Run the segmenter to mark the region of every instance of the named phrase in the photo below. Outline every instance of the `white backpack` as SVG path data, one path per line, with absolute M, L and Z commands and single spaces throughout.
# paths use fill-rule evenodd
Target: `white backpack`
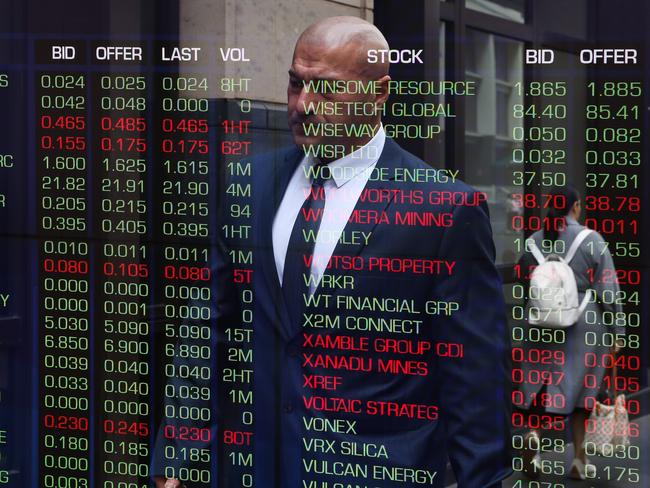
M 545 258 L 532 238 L 527 239 L 527 246 L 539 264 L 532 273 L 529 288 L 529 298 L 527 306 L 529 324 L 542 327 L 557 328 L 566 328 L 576 323 L 585 309 L 593 291 L 588 289 L 581 303 L 578 303 L 578 294 L 577 285 L 574 273 L 569 265 L 579 247 L 584 240 L 593 230 L 584 228 L 575 238 L 565 256 L 561 257 L 552 253 Z

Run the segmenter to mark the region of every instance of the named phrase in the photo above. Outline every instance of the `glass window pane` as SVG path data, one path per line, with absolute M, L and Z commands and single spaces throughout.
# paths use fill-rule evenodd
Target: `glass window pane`
M 543 31 L 551 32 L 582 39 L 586 39 L 588 35 L 588 8 L 594 4 L 586 0 L 544 0 L 543 4 L 543 8 L 538 8 L 535 12 L 537 16 L 536 21 Z M 562 11 L 562 15 L 557 14 Z
M 445 144 L 446 136 L 446 117 L 442 115 L 436 120 L 432 120 L 431 123 L 439 124 L 441 131 L 435 139 L 431 140 L 431 151 L 426 155 L 430 157 L 431 164 L 436 167 L 444 167 Z M 439 80 L 446 80 L 446 64 L 446 23 L 441 22 L 439 31 L 438 58 L 438 74 Z M 437 103 L 442 104 L 450 103 L 443 94 L 438 97 Z
M 520 210 L 513 205 L 512 193 L 519 193 L 524 189 L 513 185 L 513 151 L 521 146 L 513 138 L 513 128 L 519 124 L 513 113 L 513 105 L 523 103 L 521 92 L 515 88 L 523 79 L 523 43 L 475 30 L 468 30 L 467 59 L 472 61 L 467 65 L 466 79 L 476 83 L 476 96 L 465 98 L 466 142 L 465 180 L 478 190 L 486 193 L 489 201 L 492 225 L 497 252 L 497 264 L 514 264 L 517 256 L 514 239 L 523 236 L 511 230 L 511 220 Z
M 510 109 L 509 102 L 511 94 L 510 88 L 499 85 L 497 85 L 496 114 L 496 134 L 507 138 L 509 134 L 509 117 Z
M 512 44 L 507 40 L 496 36 L 495 41 L 495 64 L 496 78 L 505 81 L 508 79 L 509 67 L 510 53 L 508 48 Z
M 525 21 L 524 15 L 525 11 L 525 0 L 466 0 L 466 6 L 467 8 L 487 14 L 520 23 L 524 23 Z
M 540 144 L 542 150 L 551 150 L 556 154 L 561 154 L 565 156 L 566 164 L 551 164 L 544 168 L 545 172 L 562 173 L 560 181 L 564 180 L 578 189 L 581 195 L 585 195 L 585 169 L 590 167 L 584 164 L 585 153 L 588 148 L 584 136 L 588 120 L 583 116 L 577 114 L 585 114 L 585 108 L 588 102 L 587 77 L 587 67 L 579 63 L 578 55 L 559 51 L 555 51 L 554 70 L 541 71 L 540 81 L 545 82 L 566 83 L 568 92 L 566 96 L 558 97 L 541 97 L 542 106 L 552 106 L 556 112 L 567 115 L 563 117 L 545 118 L 543 125 L 552 129 L 565 128 L 566 133 L 562 140 L 544 141 Z

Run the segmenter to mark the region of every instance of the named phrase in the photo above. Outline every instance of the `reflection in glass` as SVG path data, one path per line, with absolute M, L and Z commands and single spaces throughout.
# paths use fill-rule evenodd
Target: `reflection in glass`
M 466 79 L 476 83 L 476 96 L 466 98 L 465 114 L 466 118 L 466 151 L 465 178 L 467 182 L 488 196 L 498 264 L 513 263 L 516 257 L 514 242 L 515 235 L 511 229 L 510 221 L 521 209 L 515 207 L 511 194 L 523 191 L 523 187 L 514 185 L 512 175 L 513 169 L 512 152 L 521 145 L 513 139 L 513 128 L 522 122 L 514 117 L 514 106 L 523 102 L 522 94 L 514 87 L 523 80 L 523 43 L 474 30 L 468 30 Z
M 555 155 L 559 153 L 566 155 L 566 163 L 546 165 L 544 171 L 563 174 L 553 180 L 565 181 L 576 187 L 581 195 L 585 195 L 585 173 L 584 156 L 587 149 L 584 134 L 587 126 L 586 119 L 583 115 L 587 104 L 587 75 L 585 66 L 580 63 L 577 55 L 559 51 L 555 51 L 554 70 L 542 70 L 540 78 L 542 82 L 562 83 L 568 86 L 566 96 L 558 97 L 541 97 L 542 106 L 553 106 L 557 116 L 552 118 L 546 117 L 543 125 L 552 129 L 565 128 L 566 132 L 564 140 L 560 140 L 556 137 L 551 141 L 541 141 L 540 148 L 547 150 L 553 150 Z M 572 83 L 566 83 L 569 78 Z
M 466 3 L 467 8 L 487 14 L 520 23 L 524 23 L 525 0 L 467 0 Z
M 437 138 L 434 141 L 435 149 L 432 155 L 434 159 L 430 162 L 436 167 L 444 167 L 444 162 L 446 131 L 446 117 L 440 116 L 437 122 L 440 126 L 441 131 Z M 440 24 L 438 43 L 439 41 L 438 56 L 438 80 L 445 80 L 446 60 L 446 46 L 445 42 L 446 30 L 446 23 L 442 22 Z M 448 103 L 443 94 L 438 97 L 437 103 L 442 104 Z

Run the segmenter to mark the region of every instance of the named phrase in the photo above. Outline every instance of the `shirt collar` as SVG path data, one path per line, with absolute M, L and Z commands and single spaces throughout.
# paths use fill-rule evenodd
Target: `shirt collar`
M 332 179 L 338 188 L 355 178 L 365 171 L 371 171 L 381 155 L 385 143 L 386 135 L 381 123 L 376 133 L 368 143 L 349 154 L 328 164 L 331 171 Z M 313 165 L 315 161 L 313 156 L 306 156 L 304 163 L 306 169 Z M 303 172 L 307 178 L 308 171 Z

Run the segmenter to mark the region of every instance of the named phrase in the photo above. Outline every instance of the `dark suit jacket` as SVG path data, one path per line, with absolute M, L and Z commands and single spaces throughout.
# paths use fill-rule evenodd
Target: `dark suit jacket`
M 222 278 L 216 312 L 219 381 L 216 428 L 253 431 L 255 486 L 280 488 L 350 486 L 444 486 L 446 459 L 450 460 L 460 488 L 497 486 L 510 472 L 509 348 L 501 283 L 494 265 L 494 251 L 487 205 L 473 189 L 461 182 L 405 181 L 401 168 L 423 171 L 429 167 L 388 138 L 375 170 L 384 177 L 370 179 L 344 232 L 350 242 L 339 242 L 321 284 L 297 324 L 290 319 L 276 272 L 272 243 L 272 220 L 303 153 L 294 147 L 252 160 L 252 200 L 251 233 L 245 238 L 229 238 L 223 243 L 217 272 Z M 238 386 L 253 391 L 253 406 L 234 404 L 228 394 L 234 383 L 224 380 L 223 368 L 229 368 L 226 328 L 252 327 L 253 363 L 235 367 L 253 369 L 250 380 Z M 253 290 L 253 304 L 241 305 L 241 291 L 233 283 L 229 251 L 253 251 L 252 283 L 240 285 Z M 228 458 L 233 446 L 219 445 L 218 486 L 238 486 L 244 467 L 233 465 Z M 253 411 L 254 425 L 248 428 L 242 425 L 241 409 Z M 252 311 L 252 324 L 242 325 L 242 305 Z M 356 233 L 370 233 L 367 242 Z

